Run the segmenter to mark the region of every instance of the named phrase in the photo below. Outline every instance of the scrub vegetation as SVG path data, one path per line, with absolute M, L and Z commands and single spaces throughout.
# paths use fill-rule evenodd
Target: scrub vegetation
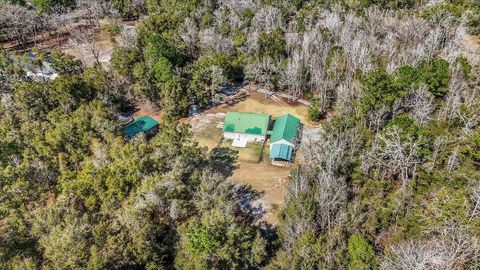
M 472 49 L 480 28 L 480 4 L 475 0 L 435 1 L 403 0 L 328 1 L 302 0 L 176 0 L 0 0 L 0 42 L 10 51 L 0 50 L 0 269 L 436 269 L 480 269 L 480 53 Z M 290 172 L 281 169 L 270 177 L 285 188 L 279 193 L 284 199 L 276 208 L 275 227 L 263 217 L 264 210 L 255 203 L 263 194 L 250 186 L 253 176 L 241 183 L 231 180 L 243 170 L 253 175 L 256 169 L 245 163 L 233 172 L 239 153 L 223 146 L 210 149 L 199 146 L 184 118 L 228 101 L 230 85 L 257 84 L 276 93 L 309 100 L 311 106 L 302 108 L 300 116 L 321 122 L 321 128 L 303 138 L 300 148 L 301 156 Z M 137 104 L 147 104 L 162 113 L 158 135 L 148 140 L 142 134 L 130 139 L 123 135 L 124 116 L 132 112 Z M 35 46 L 40 37 L 60 37 L 64 34 L 95 57 L 91 67 L 57 49 L 46 53 Z M 102 66 L 95 33 L 101 30 L 99 20 L 109 20 L 102 30 L 114 47 L 108 68 Z M 135 31 L 116 24 L 121 20 L 138 20 Z M 269 176 L 265 171 L 257 172 L 261 180 Z M 289 173 L 287 182 L 276 180 Z M 33 48 L 33 54 L 22 53 Z

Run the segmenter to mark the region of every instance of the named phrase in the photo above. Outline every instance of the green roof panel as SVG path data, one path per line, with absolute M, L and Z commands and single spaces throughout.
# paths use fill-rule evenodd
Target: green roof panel
M 275 120 L 275 122 L 272 134 L 270 138 L 270 142 L 273 143 L 280 140 L 284 139 L 290 143 L 295 144 L 296 139 L 300 125 L 300 120 L 296 117 L 290 114 L 286 114 L 279 117 Z
M 291 146 L 286 144 L 278 143 L 280 144 L 273 144 L 271 148 L 270 155 L 270 159 L 281 159 L 289 161 L 291 161 L 292 154 L 293 150 Z
M 141 132 L 145 132 L 158 125 L 159 123 L 151 117 L 145 116 L 146 117 L 142 117 L 138 118 L 124 127 L 123 130 L 126 136 L 130 137 L 130 138 L 135 136 L 136 135 Z
M 248 113 L 234 112 L 227 112 L 225 117 L 224 124 L 224 132 L 241 133 L 251 134 L 258 135 L 266 135 L 268 126 L 270 121 L 270 116 L 265 114 Z

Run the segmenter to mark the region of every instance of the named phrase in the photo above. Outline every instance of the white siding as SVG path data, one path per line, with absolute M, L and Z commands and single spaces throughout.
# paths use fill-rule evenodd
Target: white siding
M 240 133 L 224 132 L 224 138 L 229 139 L 235 139 L 239 138 L 247 140 L 249 142 L 255 141 L 260 142 L 264 142 L 265 140 L 265 135 L 260 135 L 248 134 Z

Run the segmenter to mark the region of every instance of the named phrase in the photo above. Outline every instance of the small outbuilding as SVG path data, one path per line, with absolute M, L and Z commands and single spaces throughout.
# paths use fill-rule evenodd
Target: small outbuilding
M 298 118 L 290 114 L 286 114 L 281 116 L 276 119 L 274 125 L 272 133 L 271 131 L 270 144 L 270 159 L 273 165 L 288 165 L 292 162 L 292 157 L 297 141 L 301 124 Z
M 267 134 L 267 130 L 271 119 L 270 115 L 264 114 L 251 113 L 235 112 L 227 112 L 225 117 L 223 130 L 224 138 L 233 140 L 232 146 L 239 147 L 245 147 L 248 141 L 249 142 L 255 141 L 260 142 L 264 142 Z
M 153 136 L 158 130 L 159 123 L 155 120 L 152 118 L 148 116 L 144 116 L 136 119 L 130 123 L 126 125 L 123 129 L 124 134 L 128 137 L 131 138 L 135 136 L 140 133 L 145 133 L 147 137 Z

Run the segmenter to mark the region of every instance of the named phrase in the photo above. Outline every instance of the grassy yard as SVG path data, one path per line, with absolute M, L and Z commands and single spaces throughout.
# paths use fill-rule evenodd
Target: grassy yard
M 247 143 L 246 147 L 244 148 L 234 147 L 230 146 L 232 145 L 232 140 L 228 139 L 224 139 L 221 144 L 221 147 L 228 147 L 238 151 L 238 161 L 241 162 L 255 163 L 259 163 L 262 151 L 263 144 L 254 142 Z
M 205 146 L 211 149 L 217 146 L 221 139 L 223 134 L 221 129 L 220 129 L 215 126 L 209 126 L 202 130 L 202 132 L 194 133 L 194 137 L 199 144 L 201 146 Z

